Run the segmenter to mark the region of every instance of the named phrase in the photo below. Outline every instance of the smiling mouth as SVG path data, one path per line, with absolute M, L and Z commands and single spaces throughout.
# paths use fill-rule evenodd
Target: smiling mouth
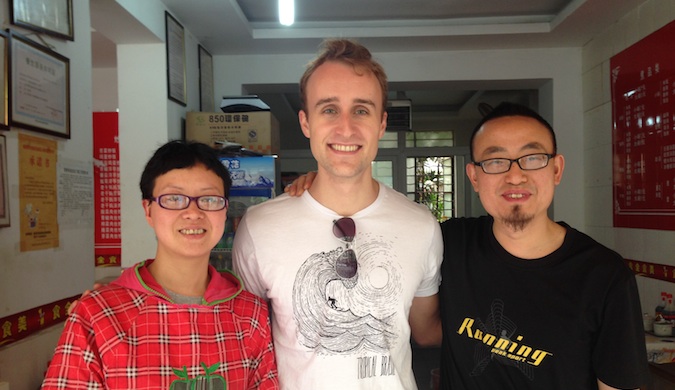
M 197 235 L 205 233 L 205 229 L 182 229 L 178 231 L 182 234 L 189 235 Z
M 329 146 L 334 150 L 342 152 L 352 152 L 357 151 L 360 147 L 361 146 L 355 145 L 348 145 L 330 144 Z
M 525 197 L 525 195 L 523 194 L 517 194 L 513 193 L 515 194 L 509 194 L 505 195 L 506 198 L 513 199 L 521 199 Z

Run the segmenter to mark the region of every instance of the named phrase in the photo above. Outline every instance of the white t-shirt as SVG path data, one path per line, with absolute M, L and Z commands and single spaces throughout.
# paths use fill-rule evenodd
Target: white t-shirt
M 442 240 L 439 224 L 425 206 L 416 203 L 381 183 L 379 194 L 374 203 L 352 216 L 356 227 L 356 235 L 351 247 L 355 250 L 358 264 L 357 275 L 348 279 L 340 278 L 335 269 L 336 260 L 347 245 L 333 234 L 333 221 L 342 217 L 321 205 L 307 191 L 300 197 L 281 196 L 248 209 L 236 232 L 233 253 L 235 272 L 242 278 L 245 288 L 271 302 L 273 333 L 281 389 L 417 389 L 413 373 L 408 317 L 413 298 L 435 295 L 440 282 L 439 269 L 442 256 Z

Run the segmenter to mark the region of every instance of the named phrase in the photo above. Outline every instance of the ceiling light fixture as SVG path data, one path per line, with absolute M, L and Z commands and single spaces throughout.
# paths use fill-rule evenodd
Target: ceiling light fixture
M 279 20 L 281 25 L 287 26 L 291 26 L 294 22 L 294 0 L 278 0 L 279 10 Z

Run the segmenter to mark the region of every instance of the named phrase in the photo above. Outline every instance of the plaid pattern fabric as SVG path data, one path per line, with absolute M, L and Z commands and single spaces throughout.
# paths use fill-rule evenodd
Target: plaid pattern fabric
M 228 300 L 220 301 L 213 305 L 180 305 L 171 303 L 156 295 L 116 285 L 109 285 L 83 298 L 67 321 L 43 384 L 43 389 L 190 389 L 194 388 L 215 389 L 278 389 L 278 383 L 267 306 L 261 299 L 245 291 Z

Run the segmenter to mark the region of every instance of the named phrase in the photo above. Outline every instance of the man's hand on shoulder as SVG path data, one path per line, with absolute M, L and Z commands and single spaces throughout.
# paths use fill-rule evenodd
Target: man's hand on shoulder
M 67 314 L 70 315 L 73 311 L 75 307 L 79 302 L 79 300 L 88 295 L 93 290 L 95 290 L 106 285 L 107 284 L 95 283 L 93 286 L 92 290 L 85 290 L 81 295 L 79 299 L 74 301 L 68 308 L 67 310 Z
M 291 196 L 300 196 L 306 190 L 310 188 L 315 178 L 317 173 L 314 171 L 312 171 L 298 177 L 291 183 L 284 188 L 284 192 L 289 194 Z

